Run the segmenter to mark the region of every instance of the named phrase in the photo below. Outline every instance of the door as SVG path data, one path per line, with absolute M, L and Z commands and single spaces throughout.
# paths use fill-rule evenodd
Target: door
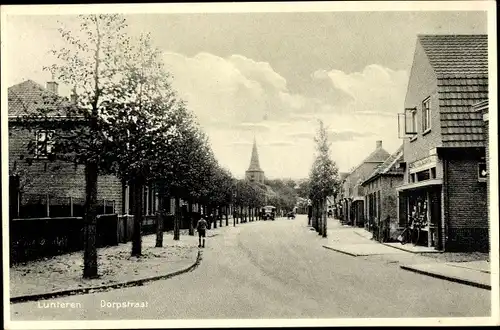
M 433 246 L 438 249 L 442 249 L 441 242 L 442 242 L 441 237 L 442 230 L 441 211 L 441 193 L 440 188 L 431 190 L 429 193 L 430 213 L 430 226 L 433 227 L 434 238 L 433 242 Z

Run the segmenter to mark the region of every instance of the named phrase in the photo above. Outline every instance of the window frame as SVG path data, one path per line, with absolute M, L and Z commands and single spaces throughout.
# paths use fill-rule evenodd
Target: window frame
M 35 159 L 47 159 L 53 154 L 54 140 L 53 136 L 55 131 L 48 129 L 40 129 L 35 132 Z M 45 134 L 45 138 L 42 142 L 40 138 L 41 134 Z
M 428 133 L 431 129 L 431 106 L 430 97 L 429 95 L 422 103 L 422 130 L 423 134 L 424 134 Z

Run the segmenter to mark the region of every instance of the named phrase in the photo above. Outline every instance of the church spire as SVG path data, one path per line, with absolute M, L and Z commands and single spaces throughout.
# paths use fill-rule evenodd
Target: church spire
M 254 139 L 252 153 L 251 157 L 250 164 L 248 171 L 262 171 L 260 167 L 258 153 L 255 136 Z

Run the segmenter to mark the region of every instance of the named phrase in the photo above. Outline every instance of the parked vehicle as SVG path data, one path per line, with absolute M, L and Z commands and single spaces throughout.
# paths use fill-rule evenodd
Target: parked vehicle
M 276 212 L 276 207 L 269 205 L 267 206 L 262 207 L 261 211 L 263 220 L 275 220 Z
M 292 211 L 291 211 L 287 213 L 287 219 L 295 219 L 295 213 Z

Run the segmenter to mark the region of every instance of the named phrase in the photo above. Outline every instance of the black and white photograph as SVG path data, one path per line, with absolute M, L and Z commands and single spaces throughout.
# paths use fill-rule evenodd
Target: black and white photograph
M 496 1 L 340 1 L 334 2 L 1 5 L 2 216 L 4 329 L 94 329 L 273 326 L 500 325 L 499 284 Z

